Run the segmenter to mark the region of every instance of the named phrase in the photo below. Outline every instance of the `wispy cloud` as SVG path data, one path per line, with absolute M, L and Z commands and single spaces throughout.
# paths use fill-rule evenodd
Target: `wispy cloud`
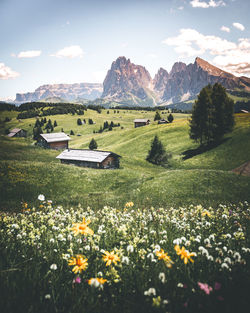
M 54 56 L 58 58 L 75 58 L 77 57 L 82 58 L 84 54 L 84 52 L 79 45 L 71 45 L 73 46 L 69 46 L 57 51 L 55 54 L 51 54 L 51 56 Z
M 245 27 L 240 23 L 236 22 L 232 24 L 234 25 L 233 26 L 238 29 L 242 31 L 246 30 L 245 29 Z
M 219 29 L 222 31 L 230 33 L 228 32 L 230 32 L 230 28 L 226 27 L 227 26 L 223 26 Z
M 207 52 L 214 56 L 213 61 L 216 65 L 232 73 L 237 74 L 250 75 L 250 64 L 249 60 L 250 50 L 250 38 L 243 38 L 239 39 L 237 43 L 226 40 L 216 36 L 210 35 L 204 35 L 193 29 L 181 29 L 179 35 L 175 37 L 169 37 L 161 42 L 170 46 L 174 46 L 174 50 L 183 57 L 188 56 L 188 57 L 193 56 L 201 55 Z
M 32 58 L 37 57 L 41 55 L 41 51 L 39 50 L 31 50 L 27 51 L 23 51 L 21 52 L 16 56 L 19 58 Z
M 213 7 L 213 8 L 215 7 L 224 6 L 226 5 L 224 1 L 221 0 L 217 1 L 213 0 L 205 1 L 195 0 L 191 0 L 193 1 L 190 1 L 191 6 L 195 8 L 206 8 Z
M 5 80 L 12 79 L 18 77 L 20 74 L 14 71 L 9 67 L 4 64 L 5 63 L 0 63 L 0 79 Z

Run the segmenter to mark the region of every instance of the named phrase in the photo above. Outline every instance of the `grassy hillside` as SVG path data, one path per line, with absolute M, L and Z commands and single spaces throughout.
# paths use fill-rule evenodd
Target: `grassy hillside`
M 250 142 L 250 115 L 236 115 L 236 126 L 232 134 L 228 135 L 223 143 L 212 150 L 199 154 L 197 150 L 198 145 L 189 139 L 188 132 L 188 115 L 180 114 L 174 114 L 175 121 L 171 124 L 159 125 L 153 121 L 154 112 L 135 111 L 117 110 L 110 109 L 108 114 L 106 109 L 100 114 L 90 109 L 80 118 L 92 118 L 96 124 L 77 126 L 78 115 L 59 115 L 47 117 L 58 124 L 54 131 L 64 130 L 68 135 L 71 129 L 76 135 L 71 137 L 70 148 L 87 148 L 92 137 L 98 142 L 98 149 L 112 151 L 122 156 L 120 170 L 98 170 L 67 165 L 62 165 L 55 157 L 60 153 L 56 151 L 46 150 L 35 146 L 31 136 L 35 118 L 17 121 L 14 117 L 18 114 L 14 112 L 1 112 L 1 121 L 7 116 L 12 118 L 11 122 L 1 123 L 0 150 L 0 169 L 1 209 L 20 209 L 22 201 L 32 203 L 38 194 L 45 194 L 47 199 L 51 199 L 57 204 L 63 204 L 67 206 L 81 204 L 85 206 L 100 207 L 104 205 L 110 205 L 121 207 L 128 201 L 132 201 L 137 205 L 149 207 L 154 206 L 167 206 L 195 204 L 214 205 L 224 202 L 236 202 L 246 200 L 250 201 L 250 178 L 238 176 L 230 171 L 249 160 Z M 172 153 L 173 157 L 169 168 L 158 167 L 145 161 L 152 140 L 157 133 L 167 150 Z M 3 135 L 5 128 L 19 127 L 28 130 L 29 138 L 9 138 Z M 94 134 L 106 120 L 122 124 L 118 128 L 98 134 Z M 134 129 L 133 122 L 134 118 L 149 118 L 152 123 L 148 126 Z M 183 160 L 184 155 L 193 156 Z M 162 117 L 168 116 L 163 113 Z

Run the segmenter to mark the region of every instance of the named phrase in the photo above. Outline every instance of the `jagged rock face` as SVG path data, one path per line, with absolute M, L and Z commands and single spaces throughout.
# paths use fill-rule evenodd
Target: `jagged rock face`
M 241 88 L 246 90 L 250 90 L 250 79 L 245 77 L 237 77 L 218 68 L 210 64 L 204 60 L 200 58 L 196 58 L 194 64 L 189 64 L 187 67 L 184 63 L 180 66 L 176 63 L 170 73 L 169 78 L 166 83 L 164 92 L 162 97 L 162 101 L 166 101 L 175 102 L 184 101 L 195 96 L 199 93 L 202 88 L 209 84 L 220 83 L 226 88 L 229 89 Z
M 101 96 L 102 92 L 102 84 L 94 83 L 77 83 L 75 84 L 61 84 L 45 85 L 41 86 L 34 91 L 36 92 L 30 92 L 22 94 L 18 93 L 16 95 L 16 102 L 26 102 L 37 101 L 51 97 L 59 97 L 71 101 L 80 98 L 91 100 L 93 100 Z
M 169 78 L 169 74 L 165 69 L 161 68 L 160 68 L 155 76 L 153 81 L 154 89 L 159 95 L 161 97 L 162 97 L 168 80 Z
M 120 56 L 117 60 L 112 63 L 111 68 L 108 72 L 105 79 L 103 83 L 103 92 L 102 97 L 105 98 L 105 97 L 112 98 L 118 100 L 133 96 L 133 95 L 143 100 L 147 98 L 147 94 L 146 90 L 151 88 L 152 81 L 149 72 L 142 66 L 131 63 L 130 60 Z

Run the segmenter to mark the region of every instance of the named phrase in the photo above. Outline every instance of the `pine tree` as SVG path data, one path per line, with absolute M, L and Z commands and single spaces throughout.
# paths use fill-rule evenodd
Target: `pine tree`
M 74 135 L 74 131 L 72 129 L 70 132 L 70 135 Z
M 77 120 L 77 125 L 82 125 L 82 121 L 79 117 Z
M 169 123 L 172 123 L 174 119 L 173 114 L 172 116 L 171 112 L 167 118 Z
M 218 142 L 223 138 L 224 134 L 232 131 L 234 124 L 234 117 L 233 113 L 234 109 L 234 104 L 232 100 L 227 96 L 225 88 L 220 85 L 221 84 L 216 83 L 213 87 L 210 84 L 202 89 L 193 107 L 192 114 L 190 122 L 190 138 L 200 142 L 200 145 L 207 145 Z
M 161 116 L 159 112 L 160 111 L 156 111 L 154 119 L 154 121 L 159 120 L 161 120 Z
M 55 119 L 54 123 L 54 127 L 57 127 L 58 125 Z
M 151 144 L 151 148 L 146 159 L 148 161 L 154 164 L 158 165 L 162 165 L 167 164 L 168 160 L 171 158 L 171 154 L 167 154 L 160 140 L 159 140 L 157 135 L 156 135 L 153 140 Z
M 90 140 L 89 149 L 92 150 L 97 149 L 98 146 L 97 143 L 93 137 L 91 141 Z

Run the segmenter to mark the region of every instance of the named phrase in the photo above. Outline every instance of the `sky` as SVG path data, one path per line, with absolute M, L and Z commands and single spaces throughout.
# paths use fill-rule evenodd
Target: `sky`
M 204 59 L 212 64 L 238 76 L 250 76 L 250 0 L 244 0 L 0 0 L 0 99 L 14 99 L 17 93 L 32 92 L 41 85 L 47 84 L 64 83 L 97 82 L 102 83 L 112 63 L 120 56 L 124 56 L 130 59 L 132 63 L 145 66 L 153 78 L 161 66 L 169 72 L 175 62 L 181 61 L 187 64 L 193 63 L 197 56 Z

